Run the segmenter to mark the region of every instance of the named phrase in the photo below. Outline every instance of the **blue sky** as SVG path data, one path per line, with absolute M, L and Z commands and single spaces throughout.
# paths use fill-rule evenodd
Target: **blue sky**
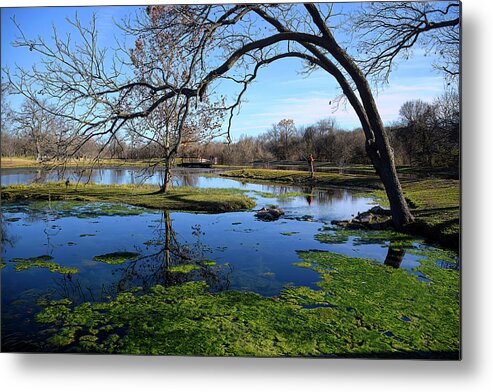
M 235 140 L 242 135 L 257 135 L 265 131 L 273 124 L 285 118 L 293 119 L 296 125 L 309 125 L 329 116 L 334 117 L 341 128 L 352 129 L 360 125 L 351 106 L 343 103 L 335 104 L 336 99 L 340 94 L 340 90 L 330 75 L 322 71 L 316 71 L 307 78 L 300 76 L 301 64 L 297 59 L 284 59 L 261 70 L 255 83 L 250 86 L 239 114 L 234 118 L 232 135 Z M 55 7 L 33 8 L 2 8 L 1 43 L 2 67 L 7 66 L 13 68 L 16 63 L 26 68 L 36 63 L 37 57 L 24 48 L 14 48 L 10 45 L 17 33 L 10 18 L 14 16 L 29 38 L 38 35 L 50 37 L 51 27 L 53 23 L 61 35 L 67 31 L 66 17 L 72 18 L 77 12 L 82 21 L 88 20 L 94 11 L 98 18 L 98 29 L 101 46 L 112 46 L 118 31 L 113 24 L 113 18 L 117 20 L 133 11 L 132 7 L 120 6 L 111 7 Z M 419 99 L 430 102 L 443 92 L 443 77 L 431 68 L 432 57 L 424 55 L 423 51 L 415 50 L 413 58 L 400 64 L 391 76 L 389 85 L 379 89 L 377 96 L 377 103 L 384 123 L 388 124 L 397 120 L 400 106 L 408 100 Z M 221 92 L 230 92 L 227 86 L 223 84 Z

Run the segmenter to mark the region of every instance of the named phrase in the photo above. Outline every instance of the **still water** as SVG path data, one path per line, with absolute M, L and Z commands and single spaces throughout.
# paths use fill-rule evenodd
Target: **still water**
M 307 189 L 297 187 L 257 184 L 210 176 L 211 171 L 183 170 L 176 173 L 174 184 L 205 188 L 238 188 L 248 191 L 248 195 L 256 199 L 256 209 L 272 204 L 280 205 L 286 214 L 273 223 L 256 220 L 253 211 L 216 214 L 173 212 L 110 206 L 100 203 L 82 204 L 28 202 L 2 205 L 2 349 L 6 351 L 37 351 L 44 338 L 33 316 L 40 310 L 36 303 L 40 297 L 52 299 L 68 298 L 76 303 L 104 301 L 122 291 L 140 287 L 146 290 L 157 284 L 172 285 L 191 280 L 205 280 L 212 291 L 229 290 L 253 291 L 265 296 L 276 296 L 287 285 L 314 287 L 319 278 L 316 272 L 292 265 L 299 261 L 297 250 L 328 250 L 352 256 L 369 258 L 385 262 L 390 244 L 383 240 L 378 243 L 358 243 L 354 237 L 340 243 L 321 243 L 315 236 L 328 228 L 332 219 L 342 219 L 366 210 L 372 205 L 373 200 L 342 189 Z M 139 169 L 101 169 L 84 179 L 102 183 L 158 183 L 159 174 L 143 178 Z M 2 185 L 61 179 L 55 172 L 41 177 L 33 170 L 4 170 L 2 174 Z M 19 260 L 33 259 L 43 256 L 58 268 L 19 268 Z M 398 265 L 410 271 L 418 265 L 416 254 L 402 254 Z M 121 262 L 103 262 L 101 256 L 116 253 L 127 258 Z M 281 197 L 289 192 L 300 192 L 307 196 Z M 66 171 L 63 176 L 75 181 L 74 174 Z M 57 267 L 74 269 L 65 274 Z M 181 270 L 172 268 L 187 266 Z

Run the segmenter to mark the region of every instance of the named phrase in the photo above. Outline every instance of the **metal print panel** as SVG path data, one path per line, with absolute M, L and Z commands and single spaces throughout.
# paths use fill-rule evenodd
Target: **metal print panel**
M 18 8 L 2 8 L 2 91 L 1 178 L 2 185 L 1 348 L 3 352 L 88 353 L 157 355 L 460 359 L 460 3 L 456 1 L 388 2 L 180 5 Z

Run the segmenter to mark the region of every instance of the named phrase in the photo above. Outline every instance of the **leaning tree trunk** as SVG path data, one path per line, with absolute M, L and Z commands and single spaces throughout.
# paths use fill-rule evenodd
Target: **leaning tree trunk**
M 407 203 L 403 194 L 400 182 L 398 178 L 393 158 L 393 154 L 391 156 L 385 157 L 372 158 L 373 164 L 384 186 L 391 210 L 393 223 L 397 228 L 401 228 L 415 220 L 409 210 Z M 376 154 L 369 154 L 375 156 Z
M 383 184 L 389 200 L 394 225 L 399 228 L 411 223 L 414 219 L 405 200 L 399 180 L 397 176 L 392 149 L 385 133 L 383 124 L 367 78 L 351 56 L 338 44 L 326 23 L 321 16 L 314 4 L 304 4 L 323 36 L 323 42 L 319 44 L 324 47 L 339 63 L 349 75 L 353 82 L 359 95 L 359 99 L 340 71 L 330 61 L 324 63 L 330 73 L 335 76 L 356 112 L 360 120 L 365 133 L 367 152 Z

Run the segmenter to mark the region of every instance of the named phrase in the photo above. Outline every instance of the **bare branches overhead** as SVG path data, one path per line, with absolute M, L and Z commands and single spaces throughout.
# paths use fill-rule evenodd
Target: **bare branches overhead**
M 353 32 L 357 47 L 357 54 L 358 62 L 364 70 L 367 75 L 379 80 L 387 80 L 395 65 L 400 60 L 410 58 L 413 49 L 419 48 L 430 54 L 438 55 L 434 66 L 443 72 L 449 77 L 457 77 L 459 73 L 460 17 L 460 3 L 456 1 L 432 1 L 428 2 L 377 2 L 365 3 L 358 12 L 352 15 L 352 21 L 349 25 Z

